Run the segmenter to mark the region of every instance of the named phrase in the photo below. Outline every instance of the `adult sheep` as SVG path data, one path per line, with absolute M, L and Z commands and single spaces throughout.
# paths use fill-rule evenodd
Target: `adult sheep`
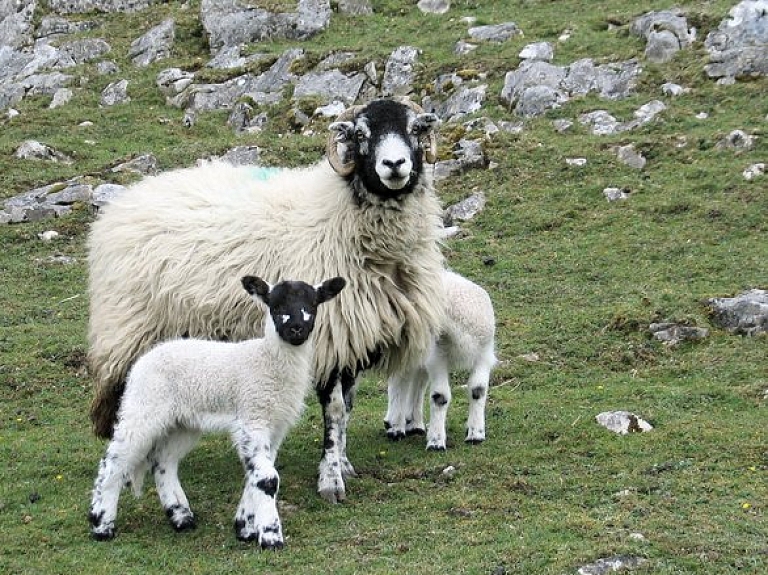
M 386 376 L 407 369 L 422 358 L 442 325 L 445 307 L 442 280 L 443 259 L 440 251 L 441 211 L 426 164 L 434 161 L 437 118 L 408 101 L 378 100 L 350 108 L 330 126 L 327 160 L 305 168 L 279 170 L 266 179 L 251 167 L 237 167 L 221 162 L 167 172 L 136 183 L 104 208 L 93 224 L 88 240 L 90 309 L 89 360 L 96 384 L 91 416 L 97 436 L 111 437 L 127 372 L 134 360 L 156 342 L 181 337 L 240 340 L 256 337 L 262 311 L 249 305 L 236 278 L 255 274 L 273 283 L 280 277 L 300 277 L 316 283 L 328 277 L 344 276 L 349 287 L 320 311 L 313 337 L 316 350 L 313 375 L 324 418 L 324 436 L 317 491 L 330 503 L 345 499 L 345 478 L 355 475 L 346 453 L 346 429 L 360 371 L 375 366 Z

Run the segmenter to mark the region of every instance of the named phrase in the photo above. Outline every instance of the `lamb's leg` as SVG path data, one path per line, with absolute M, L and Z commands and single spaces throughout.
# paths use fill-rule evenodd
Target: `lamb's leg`
M 344 371 L 341 378 L 342 384 L 342 391 L 344 403 L 344 416 L 339 431 L 339 438 L 341 453 L 340 459 L 342 476 L 345 480 L 351 477 L 357 477 L 357 473 L 348 458 L 346 450 L 347 444 L 347 428 L 353 407 L 359 378 L 354 376 L 350 371 Z
M 277 508 L 277 494 L 279 487 L 279 476 L 273 464 L 270 436 L 267 430 L 243 427 L 232 435 L 240 458 L 245 470 L 245 487 L 235 517 L 235 530 L 237 538 L 243 541 L 257 541 L 262 549 L 278 549 L 283 547 L 284 543 L 281 524 Z
M 159 498 L 171 525 L 177 531 L 181 531 L 196 528 L 196 523 L 187 498 L 178 478 L 178 466 L 180 461 L 192 450 L 199 440 L 200 435 L 199 431 L 181 430 L 175 430 L 156 446 L 150 454 L 149 458 Z
M 430 355 L 427 361 L 427 367 L 430 383 L 430 418 L 427 436 L 427 450 L 446 450 L 446 417 L 451 398 L 448 360 L 438 347 Z
M 341 428 L 347 416 L 341 381 L 339 374 L 333 377 L 323 386 L 317 388 L 317 394 L 323 410 L 324 428 L 323 454 L 319 464 L 318 491 L 322 498 L 331 503 L 336 503 L 345 500 L 345 486 L 342 471 L 342 457 Z
M 468 443 L 477 444 L 485 440 L 485 408 L 489 386 L 490 374 L 496 360 L 491 346 L 483 355 L 473 368 L 468 381 L 469 409 L 467 423 L 467 433 L 465 441 Z
M 97 540 L 108 540 L 114 538 L 116 533 L 115 522 L 120 492 L 134 474 L 136 468 L 140 468 L 152 446 L 152 439 L 151 434 L 140 435 L 133 433 L 126 433 L 123 426 L 119 425 L 115 430 L 114 439 L 109 443 L 105 455 L 100 462 L 97 476 L 94 485 L 89 513 L 89 519 L 92 537 Z M 128 437 L 133 438 L 129 443 Z

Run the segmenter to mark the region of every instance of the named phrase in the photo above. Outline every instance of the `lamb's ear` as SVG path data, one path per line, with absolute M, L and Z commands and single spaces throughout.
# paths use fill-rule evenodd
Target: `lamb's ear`
M 317 303 L 320 304 L 325 302 L 335 297 L 346 285 L 346 280 L 341 277 L 336 277 L 325 281 L 317 287 L 316 285 L 317 299 Z
M 259 297 L 265 304 L 269 305 L 269 294 L 271 290 L 271 286 L 266 282 L 260 278 L 255 276 L 244 276 L 241 281 L 244 288 L 250 295 Z
M 352 141 L 354 137 L 355 125 L 352 121 L 340 121 L 331 123 L 328 130 L 336 133 L 335 137 L 335 141 L 339 143 L 344 143 Z

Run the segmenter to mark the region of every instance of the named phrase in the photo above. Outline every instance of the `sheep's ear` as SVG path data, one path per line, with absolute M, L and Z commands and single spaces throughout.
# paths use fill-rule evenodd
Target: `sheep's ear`
M 335 297 L 346 285 L 346 280 L 341 277 L 336 277 L 325 281 L 323 283 L 316 287 L 317 297 L 317 303 L 320 304 L 325 302 Z
M 336 142 L 341 143 L 349 142 L 353 140 L 355 131 L 355 124 L 350 121 L 340 121 L 331 123 L 328 130 L 336 133 L 335 138 Z
M 252 296 L 258 297 L 268 305 L 268 297 L 271 290 L 270 285 L 259 277 L 251 276 L 246 276 L 242 278 L 242 284 L 246 291 Z
M 441 123 L 439 117 L 433 113 L 422 113 L 415 117 L 411 126 L 411 130 L 414 135 L 421 136 L 426 135 L 436 130 Z

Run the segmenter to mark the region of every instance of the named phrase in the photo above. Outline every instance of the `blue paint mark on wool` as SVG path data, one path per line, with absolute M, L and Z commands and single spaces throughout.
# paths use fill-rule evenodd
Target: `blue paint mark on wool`
M 282 170 L 281 168 L 267 167 L 253 167 L 249 169 L 251 176 L 254 180 L 264 181 L 268 180 Z

